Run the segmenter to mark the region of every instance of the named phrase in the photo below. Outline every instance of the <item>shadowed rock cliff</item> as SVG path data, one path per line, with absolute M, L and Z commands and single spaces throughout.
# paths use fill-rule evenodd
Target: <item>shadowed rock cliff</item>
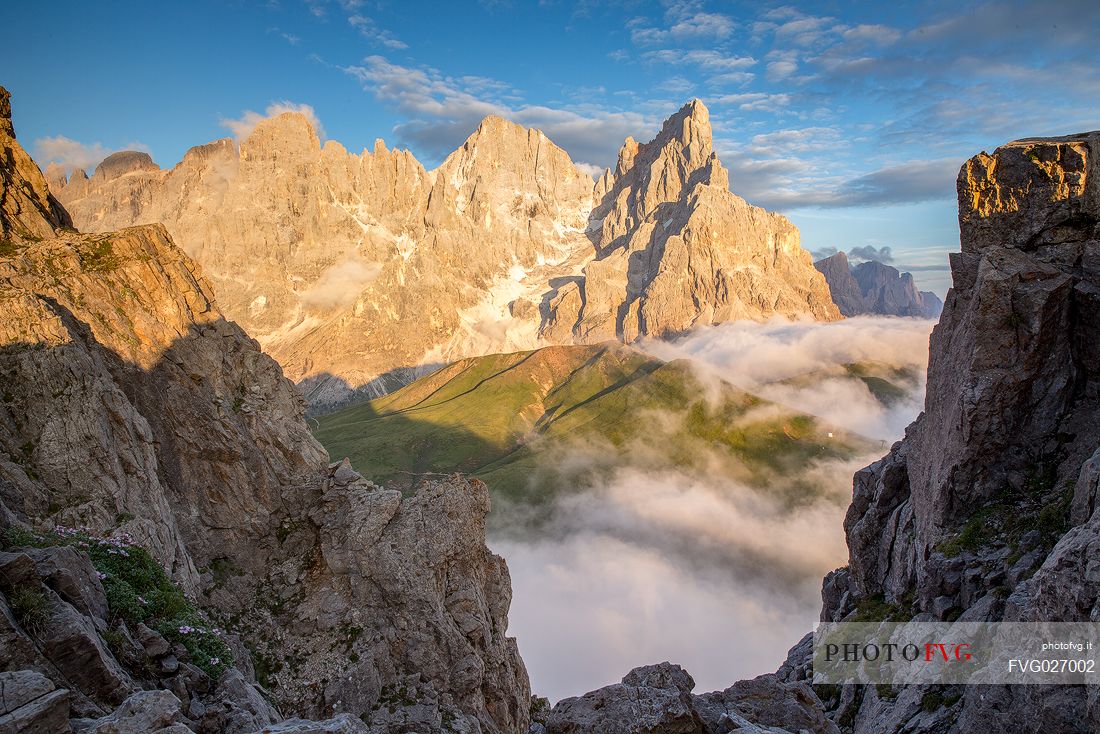
M 331 465 L 304 422 L 304 402 L 279 368 L 239 327 L 222 316 L 198 267 L 157 224 L 89 235 L 58 228 L 64 213 L 45 195 L 44 178 L 12 136 L 10 124 L 0 129 L 2 197 L 0 228 L 11 236 L 0 253 L 0 533 L 0 665 L 26 693 L 5 701 L 0 716 L 20 716 L 18 723 L 65 720 L 92 731 L 254 732 L 294 713 L 315 718 L 343 715 L 323 725 L 277 724 L 264 731 L 441 731 L 522 732 L 527 728 L 529 684 L 514 641 L 506 636 L 511 591 L 506 565 L 483 545 L 488 496 L 485 485 L 456 477 L 423 485 L 408 497 L 366 483 L 346 464 Z M 144 599 L 115 582 L 103 559 L 141 557 L 150 552 L 149 568 L 119 567 L 150 590 Z M 218 655 L 180 643 L 217 627 L 227 630 Z M 149 169 L 144 159 L 122 156 L 103 173 L 123 177 Z
M 951 256 L 953 281 L 940 322 L 932 333 L 925 410 L 886 457 L 855 475 L 855 494 L 845 522 L 850 552 L 850 565 L 825 579 L 823 619 L 839 620 L 865 605 L 884 602 L 899 616 L 974 621 L 1095 621 L 1100 613 L 1100 590 L 1092 577 L 1090 556 L 1100 539 L 1100 516 L 1095 514 L 1100 440 L 1100 318 L 1100 132 L 1062 138 L 1019 140 L 970 159 L 957 178 L 962 251 Z M 960 689 L 955 703 L 928 716 L 919 716 L 926 688 L 908 687 L 893 701 L 883 700 L 873 688 L 844 691 L 838 716 L 854 722 L 855 732 L 878 732 L 908 723 L 908 731 L 967 732 L 978 728 L 1059 732 L 1095 731 L 1100 723 L 1093 687 L 983 687 Z

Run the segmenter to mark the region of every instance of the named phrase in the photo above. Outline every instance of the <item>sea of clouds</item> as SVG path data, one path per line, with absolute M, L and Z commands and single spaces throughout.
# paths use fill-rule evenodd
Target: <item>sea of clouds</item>
M 682 665 L 695 677 L 698 692 L 724 688 L 737 680 L 776 670 L 788 651 L 818 621 L 821 577 L 847 560 L 841 521 L 850 499 L 852 473 L 880 457 L 922 406 L 930 320 L 862 317 L 829 324 L 806 322 L 735 323 L 698 330 L 672 342 L 649 342 L 641 347 L 661 360 L 688 359 L 705 379 L 725 381 L 874 440 L 875 449 L 849 460 L 813 461 L 790 474 L 773 476 L 765 487 L 744 484 L 703 446 L 690 466 L 655 466 L 651 457 L 637 454 L 628 463 L 600 473 L 601 481 L 563 494 L 536 533 L 496 533 L 489 545 L 508 560 L 514 586 L 509 633 L 518 637 L 535 692 L 554 701 L 619 681 L 632 667 L 668 660 Z M 860 362 L 909 367 L 917 378 L 905 383 L 907 396 L 887 407 L 877 401 L 862 382 L 844 374 L 843 365 Z M 569 460 L 577 463 L 606 461 L 599 446 L 576 448 Z

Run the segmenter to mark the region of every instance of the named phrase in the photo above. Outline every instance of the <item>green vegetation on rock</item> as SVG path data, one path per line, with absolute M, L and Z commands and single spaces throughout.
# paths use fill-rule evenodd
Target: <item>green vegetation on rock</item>
M 0 546 L 9 550 L 28 547 L 41 548 L 60 546 L 71 546 L 87 555 L 100 576 L 111 615 L 131 625 L 143 623 L 157 631 L 170 641 L 182 644 L 187 650 L 194 664 L 216 680 L 232 663 L 232 652 L 217 629 L 212 627 L 201 612 L 171 580 L 157 561 L 144 549 L 137 545 L 125 534 L 113 537 L 100 537 L 85 531 L 59 527 L 55 531 L 35 532 L 12 526 L 4 532 Z M 17 590 L 13 595 L 13 604 L 23 604 L 31 615 L 33 611 L 25 592 L 37 590 Z M 22 602 L 14 600 L 20 593 Z

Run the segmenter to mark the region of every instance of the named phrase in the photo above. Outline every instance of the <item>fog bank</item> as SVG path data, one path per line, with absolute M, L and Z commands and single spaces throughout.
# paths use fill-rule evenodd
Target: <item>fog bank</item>
M 653 453 L 641 441 L 628 452 L 629 463 L 598 474 L 589 486 L 572 487 L 553 503 L 549 520 L 530 533 L 511 531 L 490 539 L 490 546 L 509 561 L 514 591 L 509 633 L 517 637 L 536 692 L 554 701 L 616 682 L 633 667 L 668 660 L 684 666 L 696 679 L 698 692 L 725 688 L 736 680 L 776 670 L 788 651 L 818 621 L 821 577 L 848 560 L 841 522 L 850 499 L 852 474 L 884 453 L 885 449 L 845 460 L 815 461 L 770 479 L 765 486 L 749 486 L 721 467 L 708 446 L 688 466 L 655 468 Z M 703 377 L 723 380 L 874 439 L 893 441 L 922 405 L 930 321 L 862 317 L 833 324 L 804 323 L 732 324 L 700 330 L 672 343 L 648 342 L 642 347 L 662 359 L 689 359 Z M 843 366 L 867 362 L 898 369 L 900 392 L 886 406 Z M 566 457 L 571 464 L 599 463 L 607 454 L 599 446 L 579 446 Z M 512 509 L 499 503 L 493 512 L 507 514 Z

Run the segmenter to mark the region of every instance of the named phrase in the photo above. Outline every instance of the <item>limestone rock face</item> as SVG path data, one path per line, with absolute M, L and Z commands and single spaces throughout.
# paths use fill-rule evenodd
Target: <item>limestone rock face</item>
M 798 230 L 786 219 L 753 206 L 729 192 L 728 174 L 713 151 L 708 109 L 697 99 L 669 118 L 654 141 L 640 145 L 629 138 L 622 148 L 615 172 L 607 171 L 596 186 L 597 203 L 590 217 L 589 230 L 597 258 L 585 267 L 579 316 L 574 323 L 572 308 L 558 308 L 549 315 L 546 331 L 568 325 L 581 342 L 618 338 L 631 341 L 643 335 L 670 336 L 695 326 L 734 320 L 806 314 L 823 320 L 840 317 L 822 277 L 814 270 L 808 254 L 800 248 Z
M 844 316 L 867 314 L 935 318 L 942 312 L 942 301 L 933 293 L 918 290 L 910 273 L 902 273 L 891 266 L 874 261 L 862 262 L 852 268 L 844 252 L 839 252 L 814 263 L 815 268 L 825 276 L 834 301 Z
M 868 313 L 859 284 L 853 274 L 847 255 L 842 251 L 814 263 L 815 268 L 824 275 L 830 290 L 832 298 L 842 315 L 848 317 Z
M 505 562 L 485 548 L 486 487 L 457 477 L 427 485 L 408 498 L 363 482 L 350 466 L 332 464 L 305 424 L 303 400 L 275 362 L 235 324 L 224 318 L 198 265 L 174 245 L 163 225 L 143 225 L 95 235 L 59 229 L 37 167 L 24 179 L 26 155 L 13 137 L 0 130 L 0 144 L 12 154 L 0 159 L 4 202 L 17 190 L 29 205 L 0 212 L 6 231 L 43 233 L 6 242 L 0 258 L 0 541 L 8 552 L 0 552 L 0 670 L 34 670 L 70 690 L 51 694 L 70 717 L 92 731 L 253 732 L 283 718 L 256 688 L 251 647 L 276 681 L 282 713 L 353 722 L 370 721 L 374 734 L 402 733 L 414 719 L 420 731 L 436 734 L 450 728 L 487 734 L 519 734 L 527 729 L 530 686 L 514 640 L 506 636 L 511 590 Z M 59 524 L 101 535 L 128 535 L 157 559 L 183 589 L 229 630 L 239 657 L 217 684 L 187 659 L 187 651 L 144 625 L 130 625 L 110 606 L 98 576 L 79 546 L 30 548 L 9 539 L 9 531 L 50 530 Z M 93 178 L 137 181 L 155 172 L 141 156 L 119 156 Z M 17 612 L 16 593 L 37 600 L 33 625 Z M 317 142 L 304 135 L 299 149 L 273 153 L 280 162 Z M 217 160 L 220 147 L 192 155 L 192 162 Z
M 193 148 L 172 170 L 159 170 L 141 153 L 118 153 L 103 162 L 90 179 L 77 171 L 67 181 L 52 174 L 50 184 L 82 229 L 98 232 L 158 221 L 202 265 L 226 314 L 256 337 L 316 406 L 335 405 L 357 389 L 374 395 L 407 381 L 427 366 L 463 357 L 546 345 L 668 335 L 695 325 L 777 314 L 837 318 L 824 283 L 798 245 L 798 232 L 786 219 L 751 206 L 728 192 L 727 175 L 713 154 L 707 109 L 697 100 L 669 120 L 658 139 L 643 146 L 628 140 L 617 167 L 596 184 L 543 134 L 491 116 L 436 171 L 426 171 L 408 151 L 389 151 L 382 142 L 356 156 L 332 140 L 322 145 L 304 115 L 288 113 L 263 121 L 239 145 L 228 139 Z
M 962 251 L 952 256 L 953 286 L 932 337 L 925 410 L 885 458 L 856 474 L 854 498 L 845 521 L 850 553 L 849 567 L 825 579 L 823 619 L 842 619 L 869 596 L 881 595 L 910 613 L 977 621 L 1095 621 L 1100 615 L 1094 558 L 1100 539 L 1100 517 L 1096 512 L 1100 435 L 1100 197 L 1100 132 L 1060 138 L 1019 140 L 970 159 L 959 172 L 958 187 Z M 964 732 L 980 727 L 1068 732 L 1097 729 L 1100 715 L 1083 687 L 1009 689 L 983 686 L 983 696 L 968 689 L 954 709 L 906 730 Z M 915 722 L 920 715 L 919 689 L 890 703 L 867 691 L 843 703 L 858 732 L 880 731 Z

